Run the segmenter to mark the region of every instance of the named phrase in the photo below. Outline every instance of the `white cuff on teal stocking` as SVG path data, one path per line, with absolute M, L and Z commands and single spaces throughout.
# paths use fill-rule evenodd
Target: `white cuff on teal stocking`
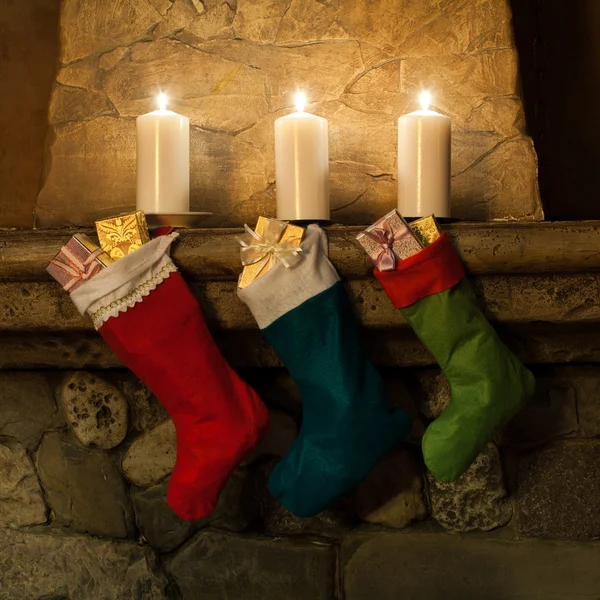
M 266 273 L 245 288 L 237 290 L 239 297 L 247 304 L 262 330 L 291 310 L 301 305 L 307 300 L 329 288 L 340 280 L 339 276 L 327 256 L 328 251 L 326 235 L 318 226 L 309 226 L 305 233 L 300 262 L 290 270 L 279 262 Z

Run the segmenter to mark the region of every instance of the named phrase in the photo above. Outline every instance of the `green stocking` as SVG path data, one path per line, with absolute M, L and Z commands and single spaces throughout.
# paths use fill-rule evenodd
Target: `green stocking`
M 441 481 L 452 481 L 458 478 L 472 463 L 483 448 L 493 437 L 525 404 L 533 394 L 535 382 L 532 374 L 501 341 L 479 308 L 473 292 L 467 280 L 459 258 L 445 233 L 431 245 L 417 254 L 399 263 L 395 271 L 381 272 L 376 269 L 375 274 L 395 306 L 399 308 L 420 339 L 437 360 L 449 382 L 451 391 L 451 403 L 441 416 L 428 427 L 422 442 L 425 463 L 434 476 Z

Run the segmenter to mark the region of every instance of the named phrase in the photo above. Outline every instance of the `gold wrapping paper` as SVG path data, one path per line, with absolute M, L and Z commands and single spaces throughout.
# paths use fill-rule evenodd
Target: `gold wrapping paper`
M 435 241 L 440 236 L 441 232 L 434 215 L 430 215 L 430 216 L 419 219 L 410 223 L 409 225 L 414 234 L 422 245 L 424 247 L 426 247 Z
M 96 227 L 100 245 L 103 250 L 108 253 L 113 260 L 117 260 L 131 253 L 146 243 L 150 241 L 150 237 L 144 213 L 140 210 L 135 212 L 98 221 L 96 221 Z
M 87 235 L 83 234 L 76 234 L 72 237 L 82 246 L 87 250 L 90 254 L 97 250 L 99 246 L 90 239 Z M 106 252 L 102 252 L 96 259 L 102 266 L 107 267 L 115 262 Z
M 240 276 L 238 284 L 238 288 L 244 288 L 251 284 L 256 279 L 268 272 L 276 263 L 276 259 L 272 258 L 263 266 L 259 263 L 244 266 L 243 270 Z M 283 233 L 280 239 L 284 241 L 289 239 L 293 240 L 293 246 L 299 247 L 302 241 L 304 233 L 304 228 L 294 225 L 288 224 Z M 265 226 L 268 219 L 265 217 L 259 216 L 255 229 L 256 233 L 263 236 Z

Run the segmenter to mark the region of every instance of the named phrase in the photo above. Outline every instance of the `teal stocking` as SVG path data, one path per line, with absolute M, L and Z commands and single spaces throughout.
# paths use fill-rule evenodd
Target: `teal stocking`
M 302 245 L 303 260 L 289 271 L 279 264 L 238 294 L 248 304 L 264 334 L 280 356 L 300 390 L 303 400 L 303 422 L 298 438 L 290 451 L 273 471 L 268 485 L 272 495 L 297 516 L 311 516 L 319 512 L 356 486 L 385 454 L 409 432 L 411 423 L 404 411 L 388 409 L 380 376 L 364 355 L 360 343 L 357 325 L 345 292 L 337 274 L 326 255 L 325 236 L 319 228 L 310 227 Z

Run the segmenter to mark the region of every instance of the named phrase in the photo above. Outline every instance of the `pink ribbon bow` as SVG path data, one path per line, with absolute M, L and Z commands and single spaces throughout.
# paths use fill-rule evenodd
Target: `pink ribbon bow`
M 94 276 L 102 267 L 96 260 L 99 255 L 103 253 L 103 250 L 99 248 L 88 255 L 85 261 L 81 261 L 68 247 L 63 247 L 59 256 L 51 261 L 51 263 L 71 276 L 71 279 L 62 287 L 68 291 L 79 282 L 83 282 Z
M 409 234 L 408 230 L 399 229 L 393 232 L 388 222 L 384 220 L 381 225 L 369 231 L 364 231 L 364 234 L 376 243 L 381 248 L 377 256 L 373 259 L 377 268 L 382 271 L 395 269 L 397 262 L 397 258 L 393 251 L 393 247 L 394 243 L 400 240 L 403 236 Z

